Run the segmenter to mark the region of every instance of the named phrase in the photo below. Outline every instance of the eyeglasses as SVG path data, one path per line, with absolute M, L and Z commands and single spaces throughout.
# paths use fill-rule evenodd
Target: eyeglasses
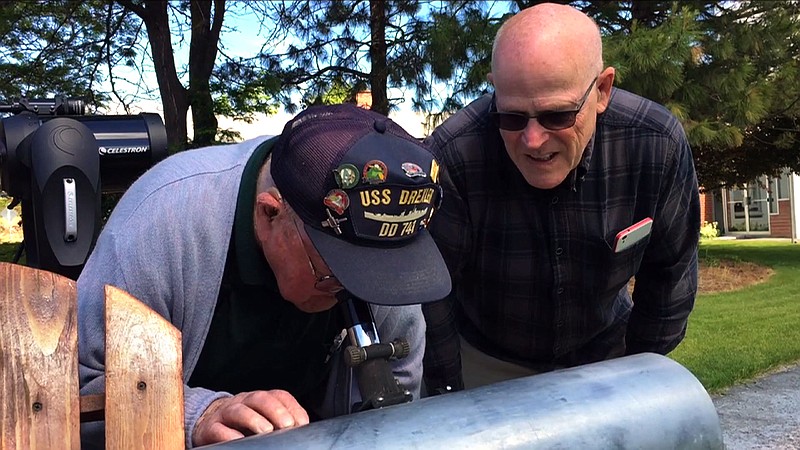
M 333 294 L 335 294 L 345 289 L 334 275 L 320 275 L 310 257 L 309 251 L 300 229 L 297 223 L 298 219 L 294 218 L 291 219 L 294 224 L 298 234 L 298 238 L 301 242 L 307 259 L 315 280 L 314 286 L 318 291 Z
M 496 108 L 495 98 L 493 97 L 489 113 L 495 124 L 498 128 L 509 131 L 521 131 L 527 127 L 529 120 L 536 119 L 542 127 L 554 131 L 566 129 L 575 126 L 577 115 L 583 107 L 598 77 L 595 77 L 590 84 L 585 93 L 579 101 L 577 108 L 571 110 L 553 111 L 546 111 L 533 115 L 517 112 L 498 112 Z

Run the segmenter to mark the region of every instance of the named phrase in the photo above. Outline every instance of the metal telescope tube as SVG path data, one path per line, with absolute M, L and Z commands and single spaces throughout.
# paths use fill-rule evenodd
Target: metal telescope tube
M 306 426 L 204 447 L 218 449 L 380 449 L 437 448 L 468 449 L 472 448 L 579 449 L 723 449 L 722 433 L 718 416 L 712 401 L 700 383 L 688 370 L 667 357 L 646 353 L 498 383 L 464 391 L 422 399 L 409 403 L 342 416 L 313 423 Z

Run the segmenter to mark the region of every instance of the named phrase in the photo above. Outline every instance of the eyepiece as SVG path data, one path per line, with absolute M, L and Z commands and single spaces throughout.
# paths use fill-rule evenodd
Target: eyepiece
M 56 97 L 56 101 L 62 100 L 60 104 L 57 103 L 55 113 L 57 115 L 85 115 L 85 101 L 81 98 L 64 98 Z

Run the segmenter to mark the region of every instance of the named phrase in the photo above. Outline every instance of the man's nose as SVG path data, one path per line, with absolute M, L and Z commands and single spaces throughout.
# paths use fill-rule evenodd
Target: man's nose
M 550 136 L 550 131 L 542 126 L 536 118 L 530 118 L 526 126 L 522 131 L 524 141 L 529 148 L 541 148 Z

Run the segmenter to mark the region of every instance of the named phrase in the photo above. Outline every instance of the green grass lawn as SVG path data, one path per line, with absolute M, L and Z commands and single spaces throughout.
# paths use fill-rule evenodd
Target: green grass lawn
M 690 316 L 686 338 L 669 356 L 690 370 L 701 382 L 709 392 L 717 392 L 730 386 L 755 377 L 783 365 L 800 361 L 800 246 L 786 242 L 763 240 L 715 240 L 703 242 L 700 247 L 700 259 L 712 260 L 729 259 L 753 262 L 771 267 L 776 272 L 768 281 L 736 291 L 698 296 L 694 310 Z

